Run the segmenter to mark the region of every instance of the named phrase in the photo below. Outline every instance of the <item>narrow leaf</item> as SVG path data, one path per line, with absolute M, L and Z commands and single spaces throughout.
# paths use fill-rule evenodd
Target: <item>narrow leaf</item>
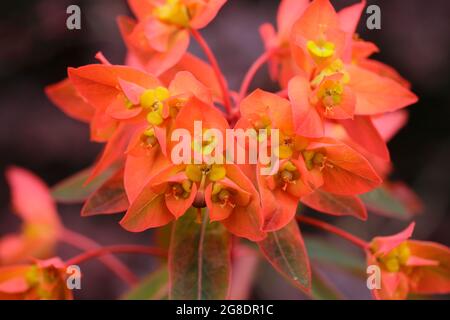
M 102 214 L 108 214 L 122 212 L 127 210 L 129 205 L 123 182 L 123 170 L 120 170 L 108 180 L 97 190 L 93 194 L 89 196 L 82 209 L 81 216 L 88 216 Z
M 89 184 L 85 185 L 85 183 L 89 176 L 92 170 L 91 168 L 87 168 L 69 177 L 58 183 L 52 187 L 51 192 L 53 197 L 57 202 L 66 203 L 79 203 L 84 201 L 108 179 L 116 172 L 118 166 L 112 166 L 97 178 L 92 180 Z
M 365 204 L 368 208 L 370 210 L 376 213 L 390 217 L 402 220 L 407 220 L 412 217 L 407 208 L 400 199 L 397 199 L 384 185 L 370 192 L 360 195 L 360 197 Z
M 231 237 L 222 224 L 218 222 L 209 223 L 207 212 L 203 212 L 202 222 L 200 223 L 196 220 L 197 214 L 195 209 L 190 209 L 181 217 L 174 224 L 169 252 L 169 277 L 170 281 L 169 298 L 178 300 L 182 299 L 195 300 L 226 299 L 229 291 L 231 270 Z
M 309 294 L 311 287 L 311 273 L 309 260 L 302 236 L 295 220 L 293 220 L 285 227 L 275 232 L 269 233 L 266 239 L 258 243 L 261 251 L 265 257 L 279 273 L 285 277 L 297 287 Z
M 167 298 L 168 292 L 168 270 L 166 265 L 163 265 L 161 268 L 150 274 L 139 283 L 139 285 L 134 288 L 123 297 L 124 300 L 159 300 Z
M 363 203 L 360 199 L 355 196 L 350 196 L 338 195 L 330 193 L 317 189 L 317 190 L 301 199 L 302 203 L 306 204 L 309 207 L 321 212 L 327 213 L 332 215 L 343 216 L 352 216 L 363 220 L 367 220 L 367 213 Z

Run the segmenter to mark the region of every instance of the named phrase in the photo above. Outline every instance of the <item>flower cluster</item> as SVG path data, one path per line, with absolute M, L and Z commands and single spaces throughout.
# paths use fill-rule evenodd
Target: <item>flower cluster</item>
M 89 124 L 92 141 L 106 143 L 102 154 L 90 172 L 86 185 L 108 173 L 109 177 L 104 184 L 89 196 L 82 210 L 83 216 L 126 212 L 119 224 L 128 231 L 137 232 L 167 225 L 196 210 L 196 223 L 220 223 L 234 236 L 257 242 L 264 254 L 277 270 L 283 273 L 283 264 L 273 256 L 273 239 L 295 244 L 300 252 L 305 252 L 303 241 L 295 220 L 299 203 L 323 213 L 339 216 L 351 216 L 363 220 L 367 218 L 366 205 L 361 196 L 378 188 L 395 193 L 399 186 L 387 181 L 391 168 L 389 153 L 386 143 L 405 122 L 404 108 L 418 101 L 407 82 L 392 68 L 370 57 L 379 50 L 375 44 L 361 39 L 355 32 L 365 5 L 364 1 L 336 12 L 329 0 L 282 0 L 278 12 L 276 28 L 270 24 L 261 25 L 260 31 L 266 50 L 250 69 L 238 93 L 230 90 L 213 54 L 198 31 L 212 21 L 227 0 L 128 0 L 136 19 L 118 17 L 118 23 L 128 51 L 125 65 L 113 65 L 100 53 L 96 55 L 100 63 L 68 69 L 68 78 L 47 88 L 46 94 L 65 114 Z M 375 298 L 406 298 L 408 293 L 449 293 L 449 248 L 440 245 L 406 240 L 412 231 L 410 227 L 407 236 L 379 237 L 363 247 L 368 254 L 368 263 L 378 265 L 383 271 L 383 289 L 374 291 Z M 232 145 L 250 151 L 255 142 L 263 142 L 277 163 L 276 170 L 268 175 L 261 174 L 264 164 L 216 162 L 207 159 L 225 159 L 228 149 L 217 155 L 217 141 L 211 137 L 191 144 L 192 163 L 175 163 L 172 157 L 177 147 L 172 138 L 175 131 L 180 129 L 193 137 L 195 121 L 201 121 L 203 130 L 212 129 L 224 135 L 226 129 L 266 131 Z M 259 89 L 247 94 L 249 85 L 257 70 L 265 63 L 269 65 L 270 76 L 281 88 L 276 94 Z M 303 281 L 293 280 L 302 289 L 309 293 L 311 285 L 309 262 L 306 253 L 301 262 L 304 267 Z M 187 51 L 191 37 L 197 40 L 209 61 L 205 62 Z M 402 184 L 403 200 L 412 212 L 416 211 L 412 192 Z M 272 148 L 270 137 L 277 132 L 276 148 Z M 34 250 L 21 239 L 21 250 Z M 0 295 L 4 286 L 0 275 Z

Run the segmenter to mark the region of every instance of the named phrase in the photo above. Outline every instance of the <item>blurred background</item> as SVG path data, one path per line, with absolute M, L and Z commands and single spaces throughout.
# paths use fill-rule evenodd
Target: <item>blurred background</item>
M 51 185 L 92 164 L 101 149 L 101 145 L 90 142 L 88 127 L 64 115 L 44 96 L 44 87 L 65 78 L 68 65 L 75 67 L 94 62 L 94 54 L 100 50 L 112 63 L 121 64 L 126 53 L 115 22 L 117 15 L 131 15 L 125 0 L 17 0 L 0 2 L 0 171 L 13 164 L 30 169 Z M 359 29 L 362 38 L 375 42 L 382 51 L 374 57 L 393 66 L 412 83 L 413 90 L 420 98 L 419 103 L 409 108 L 411 121 L 389 144 L 395 168 L 393 177 L 404 181 L 418 193 L 425 205 L 425 211 L 415 219 L 418 223 L 414 237 L 450 244 L 449 192 L 450 188 L 450 131 L 449 127 L 450 21 L 448 14 L 450 4 L 447 0 L 417 1 L 400 0 L 380 1 L 368 0 L 368 4 L 378 4 L 381 9 L 381 30 L 366 30 L 365 15 Z M 237 89 L 247 68 L 262 51 L 262 44 L 258 32 L 259 25 L 267 21 L 274 22 L 278 4 L 277 0 L 229 0 L 217 18 L 203 32 L 215 52 L 232 89 Z M 60 205 L 59 209 L 65 224 L 70 228 L 90 236 L 102 244 L 131 243 L 150 243 L 152 231 L 137 234 L 126 233 L 117 223 L 122 215 L 83 218 L 79 217 L 80 205 Z M 126 288 L 96 261 L 84 264 L 84 289 L 76 293 L 76 298 L 117 298 Z M 367 223 L 346 219 L 328 219 L 368 239 L 373 235 L 397 232 L 407 224 L 371 215 Z M 264 276 L 271 271 L 263 265 L 258 270 L 258 276 L 271 281 L 258 281 L 252 292 L 252 298 L 275 298 L 296 299 L 302 296 L 277 276 L 270 277 Z M 3 174 L 0 179 L 0 235 L 19 227 L 19 220 L 10 213 L 9 192 Z M 348 279 L 334 272 L 324 272 L 344 293 L 347 298 L 360 299 L 369 297 L 365 284 Z M 66 28 L 66 8 L 73 3 L 79 5 L 82 12 L 82 29 L 71 31 Z M 139 274 L 144 275 L 154 268 L 149 257 L 123 256 L 124 261 Z M 269 80 L 266 72 L 260 72 L 252 85 L 267 89 L 277 89 Z M 66 258 L 78 252 L 62 245 L 59 254 Z M 338 9 L 356 2 L 352 0 L 331 1 Z M 304 228 L 304 232 L 313 234 L 316 230 Z M 192 51 L 200 53 L 194 44 Z

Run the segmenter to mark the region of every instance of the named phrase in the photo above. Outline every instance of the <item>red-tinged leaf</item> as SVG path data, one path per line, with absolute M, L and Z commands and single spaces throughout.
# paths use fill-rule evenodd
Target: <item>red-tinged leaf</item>
M 116 165 L 111 167 L 96 178 L 92 180 L 89 184 L 85 184 L 93 168 L 87 168 L 63 180 L 52 187 L 51 192 L 52 197 L 58 202 L 65 203 L 80 203 L 84 201 L 96 190 L 112 176 L 118 169 L 118 165 Z
M 362 220 L 367 220 L 367 212 L 361 200 L 355 196 L 348 196 L 338 195 L 330 193 L 317 189 L 312 193 L 302 198 L 301 202 L 305 204 L 309 207 L 321 212 L 327 213 L 332 215 L 341 216 L 352 216 Z
M 278 231 L 269 233 L 265 240 L 258 242 L 261 251 L 265 257 L 279 273 L 285 277 L 294 285 L 309 295 L 311 288 L 311 273 L 309 260 L 302 236 L 295 220 L 293 220 L 285 227 Z
M 169 250 L 170 242 L 172 231 L 173 226 L 172 223 L 170 223 L 166 225 L 158 228 L 154 230 L 153 235 L 154 243 L 159 247 L 164 249 Z
M 230 284 L 231 270 L 231 237 L 222 224 L 218 222 L 209 223 L 207 212 L 203 212 L 203 220 L 200 224 L 196 219 L 196 213 L 195 209 L 191 209 L 174 223 L 169 253 L 169 281 L 170 285 L 169 294 L 169 298 L 177 300 L 181 299 L 185 299 L 189 300 L 224 299 L 228 297 Z
M 153 272 L 146 277 L 135 287 L 129 292 L 124 295 L 123 300 L 157 300 L 166 299 L 168 296 L 168 268 L 165 264 L 157 270 Z
M 46 87 L 45 92 L 52 102 L 66 114 L 71 117 L 80 121 L 89 122 L 93 118 L 94 114 L 94 108 L 84 101 L 77 93 L 75 88 L 72 84 L 69 79 L 66 79 L 57 83 Z
M 120 170 L 106 182 L 88 198 L 83 207 L 81 213 L 82 216 L 89 216 L 101 214 L 109 214 L 127 211 L 129 204 L 125 191 L 123 181 L 123 170 Z
M 383 159 L 383 160 L 390 161 L 390 157 L 388 148 L 385 141 L 372 122 L 371 118 L 368 116 L 355 116 L 353 120 L 340 120 L 340 122 L 344 127 L 349 137 L 359 145 L 369 152 Z
M 385 216 L 402 220 L 406 220 L 411 219 L 412 215 L 402 201 L 393 194 L 387 189 L 385 185 L 384 185 L 370 192 L 360 195 L 359 196 L 370 211 Z
M 150 228 L 154 228 L 163 226 L 174 220 L 174 217 L 167 208 L 165 204 L 165 194 L 157 194 L 148 188 L 143 190 L 143 191 L 136 200 L 132 203 L 127 212 L 120 222 L 121 226 L 128 231 L 133 232 L 141 232 Z

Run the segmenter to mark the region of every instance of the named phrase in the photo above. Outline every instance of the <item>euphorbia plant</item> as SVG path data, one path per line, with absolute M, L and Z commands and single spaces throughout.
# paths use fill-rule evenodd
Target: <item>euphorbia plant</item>
M 387 181 L 392 165 L 386 143 L 405 122 L 404 108 L 418 101 L 408 84 L 394 69 L 369 57 L 379 49 L 374 44 L 361 39 L 355 34 L 365 1 L 336 12 L 329 0 L 282 0 L 277 18 L 277 29 L 265 23 L 260 30 L 266 50 L 249 69 L 238 92 L 230 90 L 216 58 L 199 31 L 215 17 L 226 0 L 128 0 L 137 20 L 120 16 L 118 23 L 128 51 L 125 65 L 113 65 L 100 53 L 96 56 L 101 63 L 68 69 L 68 78 L 46 89 L 49 98 L 68 115 L 89 124 L 92 140 L 105 143 L 103 153 L 91 169 L 80 173 L 55 187 L 52 193 L 58 201 L 85 200 L 81 215 L 125 213 L 119 224 L 127 231 L 138 232 L 156 228 L 160 248 L 122 245 L 95 249 L 65 262 L 58 260 L 35 260 L 33 270 L 46 273 L 50 265 L 56 274 L 64 265 L 80 263 L 90 258 L 117 252 L 132 252 L 163 256 L 162 269 L 150 276 L 150 284 L 161 287 L 159 299 L 167 296 L 172 299 L 220 299 L 242 297 L 242 285 L 251 286 L 251 281 L 243 281 L 235 274 L 248 273 L 239 261 L 241 252 L 259 250 L 271 265 L 289 281 L 309 296 L 318 297 L 309 257 L 298 223 L 309 224 L 344 238 L 359 247 L 367 256 L 367 261 L 381 270 L 381 287 L 371 290 L 376 299 L 405 299 L 409 293 L 429 294 L 448 293 L 450 289 L 450 249 L 438 244 L 408 240 L 413 227 L 396 236 L 375 238 L 369 243 L 337 227 L 299 212 L 303 205 L 325 214 L 367 219 L 367 209 L 393 217 L 411 218 L 420 206 L 420 201 L 406 185 Z M 61 291 L 50 295 L 35 295 L 29 280 L 22 280 L 29 265 L 16 265 L 29 257 L 44 259 L 52 257 L 51 250 L 63 228 L 56 218 L 54 204 L 44 210 L 20 200 L 21 212 L 33 212 L 40 229 L 44 222 L 56 235 L 38 240 L 45 252 L 28 246 L 26 235 L 19 239 L 18 261 L 5 260 L 6 269 L 0 269 L 0 295 L 12 293 L 16 297 L 49 298 L 70 297 Z M 247 93 L 256 72 L 266 63 L 269 68 L 271 78 L 279 84 L 279 92 L 268 92 L 260 89 Z M 137 281 L 122 264 L 110 255 L 107 266 L 133 284 Z M 191 35 L 198 42 L 209 62 L 204 61 L 187 51 Z M 246 134 L 244 141 L 235 136 L 232 145 L 223 146 L 225 132 L 231 129 Z M 188 161 L 180 162 L 173 157 L 181 150 L 189 153 Z M 244 149 L 249 156 L 228 158 L 229 154 Z M 195 140 L 197 122 L 201 122 L 200 140 Z M 53 217 L 54 228 L 46 224 L 48 215 Z M 186 148 L 179 148 L 178 142 L 189 141 Z M 270 163 L 262 162 L 263 155 L 270 155 Z M 144 298 L 157 296 L 137 296 L 138 289 L 129 296 Z M 43 285 L 37 276 L 33 284 Z M 1 244 L 12 247 L 6 238 Z M 252 153 L 259 162 L 250 161 Z M 44 191 L 47 204 L 52 202 Z

